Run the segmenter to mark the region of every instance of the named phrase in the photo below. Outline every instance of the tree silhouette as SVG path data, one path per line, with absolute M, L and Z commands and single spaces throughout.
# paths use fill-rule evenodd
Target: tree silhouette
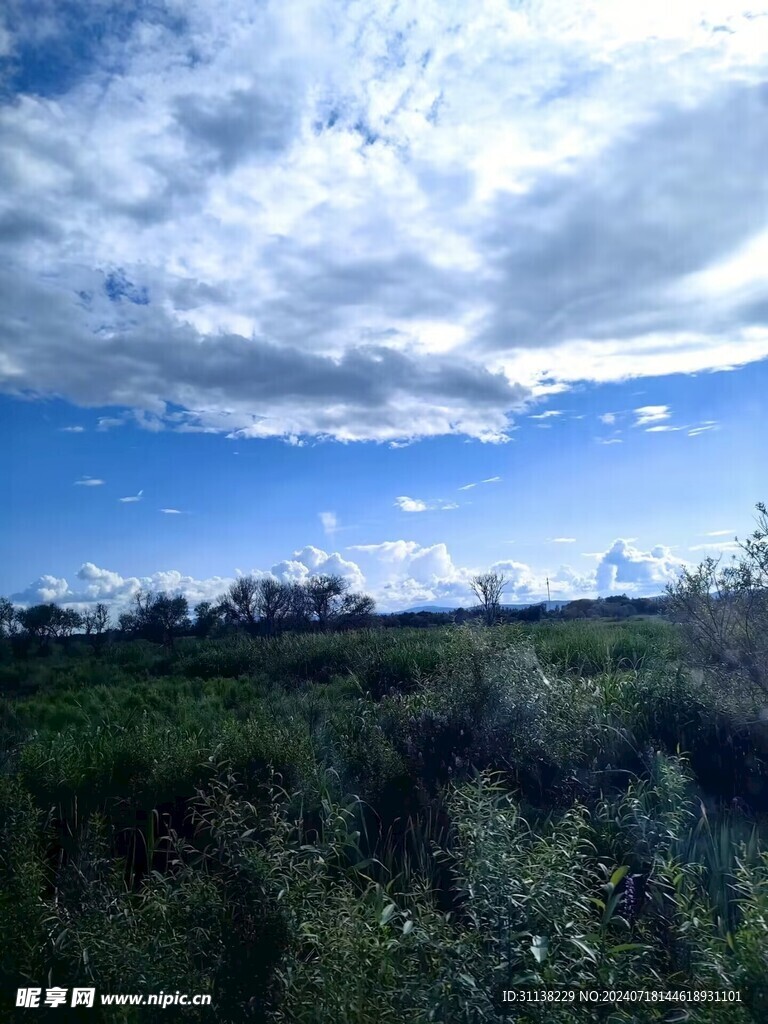
M 480 603 L 484 619 L 487 625 L 493 625 L 498 619 L 500 608 L 500 598 L 503 591 L 508 582 L 507 578 L 502 574 L 494 572 L 487 572 L 474 576 L 470 583 L 471 588 Z

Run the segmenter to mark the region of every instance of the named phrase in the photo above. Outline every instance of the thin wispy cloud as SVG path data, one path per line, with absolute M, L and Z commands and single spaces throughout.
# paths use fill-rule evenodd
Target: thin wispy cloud
M 606 425 L 611 425 L 615 424 L 616 420 L 616 414 L 611 412 L 606 413 L 602 414 L 598 417 L 601 422 Z
M 688 428 L 684 426 L 675 426 L 667 424 L 661 424 L 646 428 L 646 432 L 657 433 L 664 433 L 679 432 L 687 430 Z
M 140 490 L 136 495 L 132 496 L 128 496 L 119 498 L 118 501 L 122 503 L 135 503 L 141 501 L 143 496 L 143 490 Z
M 484 480 L 469 483 L 458 488 L 459 491 L 467 491 L 483 484 L 491 484 L 501 482 L 502 478 L 501 476 L 493 476 L 493 477 L 482 479 Z
M 607 445 L 622 444 L 623 440 L 620 438 L 596 438 L 596 443 L 603 445 Z
M 715 421 L 706 421 L 706 422 L 690 429 L 687 435 L 693 437 L 710 431 L 719 429 L 719 424 Z
M 83 426 L 76 425 L 72 426 L 67 426 L 60 428 L 61 432 L 71 433 L 75 433 L 77 434 L 85 432 L 85 428 Z
M 160 508 L 159 511 L 164 514 L 169 515 L 181 515 L 188 514 L 181 510 L 173 508 Z M 128 501 L 132 499 L 119 499 L 124 501 Z
M 337 514 L 333 511 L 325 511 L 319 513 L 319 516 L 323 530 L 326 535 L 331 536 L 338 530 L 338 521 Z
M 529 418 L 537 420 L 542 419 L 548 419 L 558 417 L 564 414 L 562 410 L 548 410 L 538 414 L 531 414 Z
M 572 537 L 553 537 L 555 538 L 550 538 L 549 542 L 552 543 L 562 544 L 575 543 L 576 538 Z
M 638 427 L 656 423 L 670 418 L 671 412 L 668 406 L 664 405 L 650 405 L 637 408 L 634 411 L 636 418 L 634 426 Z
M 710 550 L 731 551 L 735 551 L 740 549 L 739 543 L 735 541 L 724 541 L 720 542 L 713 542 L 694 545 L 688 547 L 689 551 L 694 552 Z
M 727 529 L 725 530 L 717 530 L 705 532 L 702 536 L 713 537 L 717 537 L 728 536 L 732 537 L 736 534 L 734 530 Z
M 74 482 L 76 486 L 95 487 L 104 485 L 105 481 L 101 479 L 95 478 L 88 476 L 84 476 Z
M 125 422 L 124 419 L 116 417 L 100 417 L 97 424 L 97 430 L 101 432 L 105 432 L 116 427 L 123 426 Z

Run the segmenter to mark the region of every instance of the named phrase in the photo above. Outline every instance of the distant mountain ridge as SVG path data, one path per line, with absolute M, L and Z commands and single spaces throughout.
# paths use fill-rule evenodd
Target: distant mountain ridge
M 457 611 L 459 607 L 464 607 L 467 611 L 476 606 L 442 606 L 425 604 L 408 608 L 397 614 L 416 613 L 420 612 L 451 613 Z M 501 605 L 502 610 L 509 609 L 520 610 L 540 604 L 544 604 L 548 610 L 558 609 L 571 602 L 557 600 L 559 601 L 539 601 L 524 603 L 509 604 L 505 603 Z

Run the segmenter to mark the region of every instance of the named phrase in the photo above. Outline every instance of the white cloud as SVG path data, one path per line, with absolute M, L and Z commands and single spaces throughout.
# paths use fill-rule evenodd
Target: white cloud
M 395 499 L 395 504 L 401 511 L 405 512 L 414 513 L 427 511 L 429 507 L 427 503 L 420 499 L 416 499 L 406 496 L 400 496 Z
M 688 429 L 683 426 L 674 426 L 666 424 L 658 425 L 646 428 L 646 432 L 678 432 Z
M 15 394 L 57 394 L 84 407 L 116 409 L 97 429 L 135 422 L 147 430 L 213 431 L 239 437 L 279 437 L 300 445 L 307 435 L 398 444 L 416 437 L 462 434 L 491 443 L 509 440 L 510 413 L 580 381 L 607 381 L 740 365 L 768 356 L 766 304 L 764 182 L 768 140 L 753 128 L 763 117 L 768 29 L 743 0 L 609 5 L 592 0 L 565 9 L 560 0 L 512 6 L 484 0 L 470 8 L 456 0 L 424 0 L 415 11 L 365 0 L 342 9 L 328 0 L 304 6 L 299 19 L 285 5 L 236 0 L 212 23 L 209 3 L 187 0 L 182 19 L 163 19 L 156 4 L 138 5 L 131 23 L 117 30 L 83 5 L 81 31 L 99 42 L 75 60 L 58 89 L 30 74 L 31 87 L 1 106 L 0 301 L 5 328 L 0 344 L 0 388 Z M 16 56 L 32 51 L 39 66 L 69 48 L 71 25 L 63 5 L 50 5 L 43 35 L 29 43 L 34 19 L 16 16 L 0 45 Z
M 401 496 L 395 499 L 394 505 L 402 511 L 409 513 L 414 513 L 430 511 L 436 511 L 453 510 L 459 507 L 458 503 L 441 498 L 426 501 L 405 496 Z
M 118 501 L 122 503 L 134 503 L 138 502 L 142 500 L 143 490 L 140 490 L 136 495 L 132 496 L 128 496 L 119 498 Z
M 504 598 L 507 603 L 534 603 L 546 599 L 548 578 L 552 598 L 563 600 L 622 591 L 637 594 L 658 594 L 686 563 L 661 544 L 645 552 L 633 546 L 633 540 L 617 540 L 605 551 L 590 554 L 597 562 L 595 569 L 585 573 L 566 565 L 548 569 L 536 568 L 516 560 L 502 559 L 488 566 L 464 566 L 456 564 L 445 542 L 423 545 L 416 541 L 396 540 L 349 546 L 359 562 L 310 545 L 293 552 L 291 556 L 272 565 L 269 569 L 252 569 L 252 574 L 300 582 L 317 573 L 339 574 L 355 589 L 373 594 L 381 611 L 396 610 L 417 603 L 438 603 L 469 606 L 477 603 L 470 586 L 473 575 L 488 568 L 503 573 L 509 582 Z M 47 600 L 82 607 L 100 601 L 109 603 L 117 613 L 130 604 L 137 590 L 165 591 L 186 596 L 191 604 L 217 598 L 242 571 L 238 570 L 231 576 L 213 576 L 201 580 L 176 570 L 163 570 L 144 577 L 126 577 L 88 561 L 81 566 L 72 585 L 64 578 L 45 574 L 20 593 L 11 595 L 15 602 L 28 604 Z M 728 551 L 728 543 L 716 546 Z
M 613 425 L 616 421 L 616 414 L 611 412 L 602 414 L 598 417 L 601 422 L 606 425 Z
M 665 420 L 669 418 L 671 414 L 669 407 L 665 405 L 650 405 L 634 409 L 636 420 L 634 426 L 644 426 L 661 420 Z
M 101 479 L 95 478 L 88 476 L 84 476 L 75 482 L 75 486 L 95 487 L 104 485 L 105 481 Z
M 326 535 L 330 536 L 334 534 L 338 527 L 338 521 L 336 513 L 332 511 L 319 512 L 319 516 L 322 527 Z
M 99 417 L 97 424 L 97 430 L 101 432 L 105 432 L 113 428 L 124 425 L 125 421 L 124 419 L 117 417 Z
M 618 538 L 602 556 L 597 567 L 595 579 L 598 590 L 602 593 L 610 593 L 617 590 L 648 592 L 658 592 L 679 573 L 686 563 L 673 555 L 669 547 L 659 545 L 646 552 L 634 547 L 631 541 Z
M 577 538 L 569 537 L 556 537 L 550 539 L 550 543 L 574 543 Z
M 173 508 L 162 508 L 158 510 L 162 513 L 169 515 L 177 515 L 186 514 L 181 510 Z M 126 499 L 119 499 L 124 501 L 128 499 Z
M 85 432 L 85 427 L 76 425 L 74 426 L 68 426 L 60 428 L 61 432 L 76 433 L 81 433 Z
M 709 431 L 719 429 L 719 424 L 715 421 L 708 421 L 693 428 L 688 431 L 688 436 L 696 436 Z
M 721 541 L 719 542 L 701 543 L 693 546 L 689 546 L 688 550 L 692 552 L 705 551 L 711 550 L 715 551 L 730 552 L 741 550 L 740 544 L 736 541 Z
M 563 412 L 559 410 L 548 410 L 538 414 L 531 414 L 529 418 L 537 420 L 540 419 L 547 419 L 562 416 Z
M 721 530 L 709 531 L 704 534 L 704 536 L 712 537 L 716 537 L 727 536 L 733 537 L 735 533 L 735 530 L 725 529 L 727 530 Z
M 609 445 L 620 444 L 624 441 L 620 438 L 610 438 L 606 439 L 602 438 L 596 438 L 597 443 L 605 445 Z
M 478 482 L 473 482 L 458 488 L 459 491 L 464 491 L 472 489 L 478 486 L 478 484 L 488 484 L 501 482 L 501 476 L 494 476 L 489 478 L 486 478 Z

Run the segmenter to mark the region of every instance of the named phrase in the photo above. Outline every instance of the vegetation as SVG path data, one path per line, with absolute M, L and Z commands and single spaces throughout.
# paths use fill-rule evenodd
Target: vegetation
M 740 1002 L 604 1004 L 528 1003 L 514 1010 L 520 1022 L 642 1021 L 765 1022 L 768 1003 L 768 856 L 766 852 L 768 725 L 750 665 L 761 664 L 752 626 L 733 624 L 765 607 L 765 577 L 736 576 L 725 636 L 738 668 L 703 648 L 694 610 L 716 600 L 693 574 L 669 595 L 672 618 L 449 624 L 427 629 L 357 627 L 360 597 L 330 584 L 301 592 L 238 582 L 220 607 L 198 605 L 193 622 L 185 606 L 143 595 L 124 631 L 108 631 L 104 617 L 74 636 L 34 634 L 5 602 L 0 613 L 0 964 L 1 1020 L 20 1021 L 27 1012 L 12 1005 L 17 985 L 95 985 L 100 992 L 211 992 L 214 1008 L 166 1008 L 165 1020 L 290 1023 L 500 1022 L 499 992 L 519 986 L 739 991 Z M 150 1009 L 95 1007 L 85 1019 L 134 1023 L 155 1019 Z M 743 558 L 762 557 L 761 541 L 752 537 Z M 726 603 L 707 610 L 718 622 Z

